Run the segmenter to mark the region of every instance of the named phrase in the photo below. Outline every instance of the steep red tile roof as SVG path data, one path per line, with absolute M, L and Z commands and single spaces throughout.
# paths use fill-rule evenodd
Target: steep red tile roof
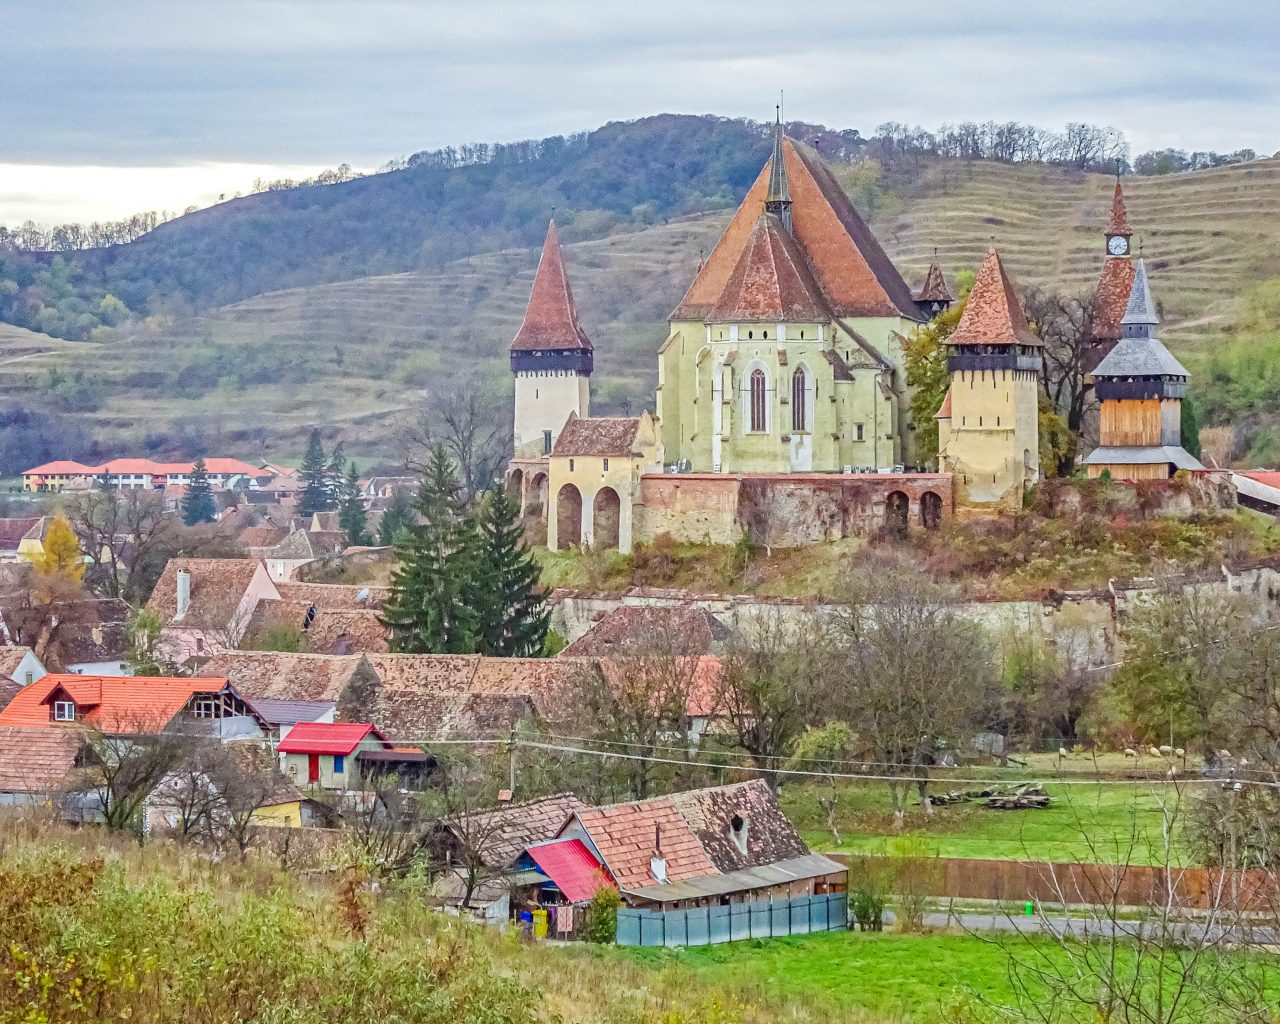
M 756 321 L 769 322 L 824 322 L 830 319 L 826 304 L 799 250 L 777 216 L 761 214 L 718 300 L 706 319 L 713 322 Z
M 74 674 L 50 674 L 23 688 L 0 714 L 0 726 L 45 726 L 51 723 L 51 699 L 57 689 L 63 691 L 78 705 L 77 720 L 109 731 L 130 732 L 160 732 L 183 709 L 194 695 L 201 693 L 219 693 L 228 686 L 227 678 L 97 676 Z
M 935 259 L 930 265 L 924 281 L 916 296 L 916 300 L 924 302 L 949 302 L 953 299 L 939 265 Z
M 460 817 L 443 823 L 445 829 L 456 829 L 462 836 L 481 841 L 480 856 L 484 863 L 491 868 L 502 868 L 512 864 L 529 845 L 551 840 L 573 812 L 589 806 L 573 793 L 560 793 L 538 799 L 509 805 Z
M 943 401 L 938 411 L 934 416 L 935 419 L 950 419 L 952 415 L 952 395 L 949 387 Z
M 338 701 L 366 675 L 371 683 L 377 680 L 360 655 L 341 656 L 272 652 L 233 651 L 216 655 L 200 666 L 200 675 L 227 677 L 239 692 L 250 699 L 261 698 L 295 701 Z
M 57 460 L 23 471 L 23 475 L 68 476 L 93 475 L 100 475 L 102 471 L 102 466 L 90 466 L 69 460 Z
M 175 618 L 177 607 L 177 570 L 186 568 L 191 574 L 191 604 L 180 624 L 196 628 L 229 628 L 240 604 L 255 575 L 263 567 L 259 559 L 223 559 L 171 558 L 167 564 L 151 595 L 147 607 L 154 611 L 167 623 Z
M 606 872 L 583 843 L 577 839 L 568 839 L 539 844 L 531 847 L 528 852 L 532 859 L 556 886 L 570 903 L 578 903 L 590 900 L 600 888 L 613 886 Z
M 16 551 L 20 542 L 28 532 L 40 522 L 40 517 L 25 517 L 23 518 L 0 518 L 0 550 L 9 551 Z
M 336 723 L 300 722 L 293 727 L 277 747 L 278 752 L 289 754 L 320 754 L 344 756 L 350 755 L 369 735 L 382 741 L 383 736 L 373 725 L 366 723 Z
M 911 291 L 822 159 L 808 147 L 786 138 L 783 142 L 784 162 L 792 200 L 791 213 L 794 238 L 828 306 L 838 316 L 898 316 L 917 321 L 922 318 Z M 770 177 L 772 160 L 764 166 L 730 223 L 670 319 L 704 321 L 717 304 L 752 235 L 764 205 Z
M 988 251 L 968 297 L 961 319 L 955 330 L 944 342 L 948 345 L 1013 345 L 1041 346 L 1042 342 L 1032 331 L 1004 269 L 997 250 L 993 247 Z
M 282 531 L 273 526 L 266 525 L 248 527 L 241 531 L 238 540 L 247 548 L 271 547 L 283 540 L 285 535 Z
M 1126 204 L 1119 179 L 1115 183 L 1108 225 L 1106 233 L 1110 235 L 1129 235 L 1133 232 L 1128 221 Z
M 783 813 L 767 784 L 761 778 L 744 782 L 671 794 L 671 799 L 699 840 L 704 850 L 719 871 L 726 872 L 765 865 L 806 855 L 810 851 L 799 834 Z M 735 815 L 744 821 L 746 830 L 745 853 L 733 841 L 731 825 Z
M 321 609 L 367 610 L 380 608 L 390 594 L 390 587 L 292 582 L 283 582 L 276 585 L 282 600 L 306 601 Z
M 0 792 L 29 793 L 49 792 L 58 789 L 75 765 L 75 757 L 86 741 L 78 730 L 52 727 L 42 723 L 41 727 L 0 727 Z
M 719 648 L 732 634 L 732 630 L 723 624 L 708 610 L 688 605 L 669 606 L 653 605 L 625 605 L 612 610 L 582 636 L 560 653 L 560 657 L 609 656 L 658 650 L 684 655 L 708 654 Z
M 549 225 L 524 320 L 511 345 L 511 351 L 584 349 L 591 350 L 592 344 L 578 322 L 578 316 L 564 265 L 556 226 L 553 219 Z
M 1092 338 L 1102 341 L 1116 341 L 1122 337 L 1122 322 L 1130 297 L 1135 276 L 1135 265 L 1130 257 L 1106 256 L 1104 260 L 1099 280 L 1094 293 L 1094 305 L 1091 326 Z
M 580 810 L 574 817 L 586 832 L 621 890 L 632 890 L 658 884 L 651 871 L 651 859 L 660 854 L 666 860 L 666 880 L 676 881 L 716 874 L 717 870 L 670 796 Z
M 639 417 L 578 417 L 572 413 L 558 436 L 551 454 L 555 456 L 629 456 L 634 452 L 636 437 L 640 422 Z

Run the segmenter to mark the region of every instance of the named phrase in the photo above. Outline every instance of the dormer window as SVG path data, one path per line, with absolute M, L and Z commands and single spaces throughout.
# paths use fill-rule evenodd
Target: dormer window
M 730 837 L 734 845 L 741 854 L 747 855 L 748 845 L 749 819 L 739 814 L 735 813 L 730 820 Z
M 71 701 L 56 701 L 53 705 L 53 715 L 54 721 L 63 722 L 70 722 L 75 720 L 75 704 Z

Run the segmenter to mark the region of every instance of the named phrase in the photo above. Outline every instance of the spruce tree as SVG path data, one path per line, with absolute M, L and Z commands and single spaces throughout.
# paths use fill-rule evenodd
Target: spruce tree
M 1197 409 L 1191 396 L 1187 395 L 1182 399 L 1180 411 L 1180 425 L 1181 445 L 1188 453 L 1197 459 L 1201 458 L 1200 428 Z
M 398 566 L 392 576 L 391 595 L 383 607 L 382 620 L 391 632 L 390 646 L 397 653 L 473 653 L 476 648 L 477 618 L 467 603 L 468 580 L 473 572 L 475 548 L 474 533 L 458 497 L 458 485 L 454 465 L 441 445 L 433 449 L 422 478 L 416 506 L 421 522 L 410 527 L 396 547 Z
M 364 498 L 361 493 L 356 465 L 351 460 L 343 483 L 342 496 L 339 509 L 339 526 L 346 533 L 348 546 L 368 545 L 370 541 L 367 530 L 367 515 Z
M 298 514 L 302 516 L 311 516 L 316 512 L 328 510 L 330 497 L 329 489 L 328 462 L 322 443 L 319 429 L 313 429 L 310 435 L 300 472 L 304 485 L 297 507 Z
M 477 521 L 474 565 L 468 586 L 468 599 L 478 616 L 477 647 L 478 653 L 500 657 L 535 657 L 543 653 L 550 617 L 541 588 L 539 567 L 525 543 L 519 519 L 519 508 L 500 484 L 483 496 Z
M 210 483 L 204 458 L 199 457 L 193 467 L 182 503 L 182 513 L 185 524 L 191 526 L 213 521 L 215 517 L 215 509 L 211 483 Z
M 326 469 L 326 482 L 327 504 L 325 510 L 340 510 L 345 492 L 345 484 L 344 473 L 345 461 L 343 447 L 343 442 L 338 442 L 329 457 Z
M 401 540 L 404 533 L 414 522 L 414 500 L 406 490 L 397 487 L 392 493 L 390 500 L 379 521 L 378 530 L 378 543 L 383 546 L 392 546 Z

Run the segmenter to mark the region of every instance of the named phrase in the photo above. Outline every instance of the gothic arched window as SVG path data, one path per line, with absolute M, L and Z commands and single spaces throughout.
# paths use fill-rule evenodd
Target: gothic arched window
M 757 367 L 751 372 L 749 380 L 750 408 L 750 431 L 762 433 L 768 431 L 767 406 L 767 375 L 762 368 Z
M 798 366 L 792 374 L 792 393 L 791 397 L 792 419 L 791 428 L 793 432 L 804 432 L 809 430 L 808 413 L 808 383 L 806 369 L 802 366 Z

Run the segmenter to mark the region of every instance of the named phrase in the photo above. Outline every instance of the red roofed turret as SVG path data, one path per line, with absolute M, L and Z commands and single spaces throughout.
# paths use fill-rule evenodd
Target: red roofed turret
M 1128 236 L 1133 234 L 1128 221 L 1126 205 L 1120 181 L 1117 179 L 1114 188 L 1113 197 L 1109 221 L 1106 233 L 1108 235 L 1121 235 Z
M 544 245 L 524 319 L 511 345 L 511 352 L 543 350 L 558 351 L 577 350 L 592 351 L 592 344 L 579 324 L 576 308 L 564 266 L 556 225 L 552 219 L 549 224 Z
M 968 297 L 963 315 L 956 329 L 946 340 L 948 346 L 975 345 L 1016 345 L 1041 346 L 1042 342 L 1032 331 L 1004 269 L 997 250 L 993 247 L 988 251 Z

